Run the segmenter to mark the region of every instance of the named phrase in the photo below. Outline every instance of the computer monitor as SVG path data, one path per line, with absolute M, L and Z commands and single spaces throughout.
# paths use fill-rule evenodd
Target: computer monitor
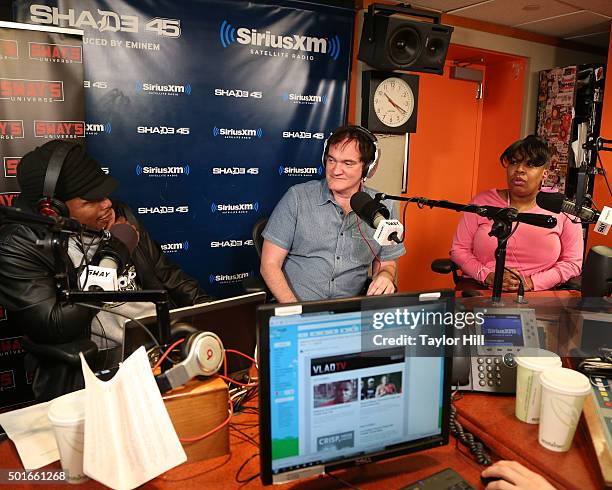
M 250 356 L 254 354 L 256 343 L 256 308 L 264 303 L 266 296 L 265 292 L 258 292 L 214 301 L 187 307 L 170 310 L 170 316 L 171 324 L 178 322 L 185 322 L 199 330 L 213 332 L 218 335 L 226 349 L 233 349 L 244 353 Z M 122 346 L 122 359 L 126 359 L 132 353 L 142 345 L 148 348 L 153 346 L 150 336 L 135 322 L 130 320 L 125 323 L 124 334 Z M 249 369 L 251 362 L 244 358 L 236 355 L 227 355 L 228 374 L 238 377 Z M 136 318 L 154 334 L 157 330 L 157 319 L 155 315 Z
M 433 293 L 411 293 L 383 296 L 329 300 L 290 305 L 266 305 L 258 309 L 258 343 L 260 388 L 260 445 L 261 477 L 264 484 L 285 482 L 316 475 L 345 466 L 367 463 L 448 443 L 452 354 L 445 341 L 453 338 L 454 291 L 441 291 Z M 443 340 L 436 348 L 431 346 L 435 339 Z

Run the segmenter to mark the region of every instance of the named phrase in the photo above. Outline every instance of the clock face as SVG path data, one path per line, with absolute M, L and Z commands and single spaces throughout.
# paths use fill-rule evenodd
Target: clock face
M 375 113 L 381 122 L 387 126 L 392 127 L 398 127 L 406 123 L 413 113 L 415 101 L 413 91 L 406 81 L 400 78 L 394 77 L 390 77 L 382 81 L 375 90 L 373 104 Z

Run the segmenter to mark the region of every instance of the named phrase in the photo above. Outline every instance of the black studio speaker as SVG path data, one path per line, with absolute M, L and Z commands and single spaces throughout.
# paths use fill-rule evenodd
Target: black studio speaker
M 438 74 L 442 74 L 452 32 L 453 27 L 440 24 L 440 15 L 433 12 L 420 11 L 400 6 L 396 7 L 384 5 L 377 9 L 380 4 L 372 4 L 365 15 L 358 55 L 358 59 L 377 69 L 384 70 L 404 70 Z M 427 17 L 434 22 L 423 22 L 390 15 L 394 12 L 414 16 Z

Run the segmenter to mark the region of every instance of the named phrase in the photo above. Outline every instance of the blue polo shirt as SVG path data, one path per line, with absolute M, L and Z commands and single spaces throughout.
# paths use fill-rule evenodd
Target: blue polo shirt
M 383 261 L 395 260 L 406 252 L 402 243 L 382 247 L 373 238 L 374 230 L 351 210 L 346 216 L 341 206 L 334 199 L 325 178 L 298 184 L 290 188 L 276 206 L 263 233 L 265 239 L 288 251 L 283 270 L 290 287 L 300 301 L 306 301 L 358 295 L 364 286 L 370 265 L 375 258 L 372 251 Z M 382 202 L 391 212 L 391 218 L 398 219 L 397 208 L 392 201 L 386 200 Z M 377 191 L 364 186 L 363 191 L 374 197 Z

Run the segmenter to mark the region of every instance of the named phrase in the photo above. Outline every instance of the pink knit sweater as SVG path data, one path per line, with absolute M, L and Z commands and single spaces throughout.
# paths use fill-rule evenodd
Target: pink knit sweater
M 581 225 L 573 223 L 563 214 L 554 214 L 544 210 L 537 205 L 525 212 L 554 215 L 557 219 L 557 226 L 551 230 L 521 223 L 515 233 L 510 238 L 507 245 L 506 267 L 516 269 L 523 275 L 532 279 L 535 290 L 547 290 L 581 273 L 583 250 L 584 245 Z M 454 238 L 450 254 L 453 261 L 460 266 L 465 275 L 484 283 L 487 275 L 495 270 L 494 252 L 497 246 L 497 238 L 488 236 L 492 223 L 489 219 L 470 213 L 463 213 Z M 472 204 L 507 207 L 508 203 L 501 198 L 495 188 L 475 195 Z

